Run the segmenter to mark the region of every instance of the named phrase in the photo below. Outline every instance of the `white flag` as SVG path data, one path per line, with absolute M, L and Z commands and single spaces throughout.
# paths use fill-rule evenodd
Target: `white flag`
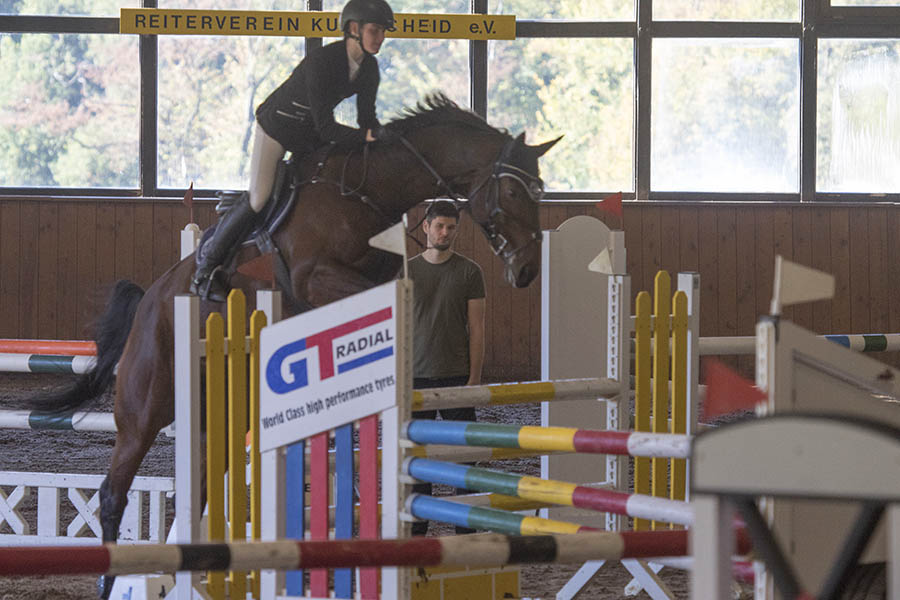
M 402 256 L 406 259 L 406 221 L 405 216 L 403 220 L 399 222 L 369 239 L 369 245 L 375 248 L 387 251 Z
M 782 306 L 833 298 L 835 291 L 835 279 L 833 275 L 783 259 L 782 255 L 777 255 L 775 265 L 775 276 L 771 309 L 771 315 L 780 315 Z
M 591 262 L 587 268 L 591 271 L 606 274 L 613 274 L 613 269 L 609 249 L 603 249 Z

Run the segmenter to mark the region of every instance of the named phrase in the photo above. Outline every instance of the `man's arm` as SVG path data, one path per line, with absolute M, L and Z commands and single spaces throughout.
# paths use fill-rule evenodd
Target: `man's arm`
M 467 309 L 469 333 L 469 377 L 467 385 L 476 385 L 481 383 L 485 346 L 485 328 L 484 324 L 485 308 L 485 297 L 474 299 L 468 299 L 467 304 Z

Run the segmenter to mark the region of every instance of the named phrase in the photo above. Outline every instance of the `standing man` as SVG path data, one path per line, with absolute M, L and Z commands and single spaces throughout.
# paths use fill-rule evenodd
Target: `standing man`
M 481 269 L 477 264 L 451 249 L 458 233 L 459 212 L 454 203 L 447 201 L 434 201 L 427 210 L 423 230 L 426 236 L 426 250 L 409 261 L 409 274 L 414 284 L 414 388 L 419 389 L 480 384 L 484 357 L 484 343 L 485 286 Z M 439 410 L 443 420 L 476 421 L 475 407 Z M 412 535 L 425 535 L 429 523 L 420 520 L 412 525 Z M 412 486 L 415 493 L 431 494 L 431 483 L 420 483 Z M 435 419 L 437 411 L 421 411 L 412 413 L 414 418 Z M 457 533 L 469 533 L 473 530 L 457 528 Z

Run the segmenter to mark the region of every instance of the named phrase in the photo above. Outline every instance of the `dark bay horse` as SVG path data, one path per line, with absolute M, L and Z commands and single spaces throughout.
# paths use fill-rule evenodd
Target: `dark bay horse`
M 301 305 L 320 306 L 391 280 L 397 275 L 403 258 L 368 247 L 367 239 L 401 219 L 402 215 L 425 199 L 443 196 L 468 198 L 468 209 L 505 265 L 505 280 L 517 287 L 527 286 L 538 274 L 541 257 L 538 204 L 543 192 L 537 161 L 557 140 L 534 146 L 525 145 L 524 134 L 514 138 L 440 95 L 433 95 L 386 126 L 391 136 L 368 147 L 333 151 L 322 164 L 306 161 L 294 178 L 305 183 L 291 212 L 272 236 L 289 268 L 291 291 Z M 69 390 L 41 402 L 43 410 L 74 410 L 105 391 L 111 383 L 116 363 L 115 414 L 117 434 L 109 470 L 100 490 L 100 518 L 104 542 L 115 542 L 126 502 L 126 495 L 139 466 L 159 431 L 174 420 L 173 296 L 187 292 L 194 267 L 193 256 L 180 261 L 143 292 L 135 283 L 119 282 L 100 322 L 97 365 Z M 252 311 L 256 290 L 266 284 L 235 273 L 230 284 L 244 290 Z M 255 247 L 244 246 L 236 258 L 238 265 L 260 255 Z M 202 316 L 225 307 L 217 303 L 205 302 L 200 304 Z M 102 583 L 101 596 L 107 597 L 113 583 L 109 577 Z

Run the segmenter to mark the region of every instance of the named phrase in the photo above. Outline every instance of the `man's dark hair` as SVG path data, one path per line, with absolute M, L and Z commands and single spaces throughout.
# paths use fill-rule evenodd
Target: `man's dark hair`
M 449 217 L 459 221 L 460 213 L 454 202 L 443 200 L 431 202 L 426 211 L 426 222 L 431 223 L 435 217 Z

